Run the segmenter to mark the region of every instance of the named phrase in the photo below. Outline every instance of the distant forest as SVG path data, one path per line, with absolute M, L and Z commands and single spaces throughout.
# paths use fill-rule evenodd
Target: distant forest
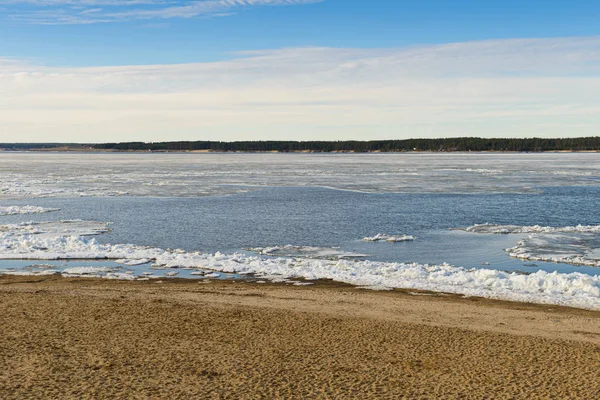
M 49 149 L 69 147 L 81 147 L 85 146 L 80 144 L 60 143 L 0 143 L 0 149 L 9 150 L 21 150 L 44 149 Z M 93 145 L 87 145 L 88 148 Z
M 14 143 L 10 144 L 0 144 L 0 149 L 11 150 L 47 150 L 68 148 L 74 150 L 139 151 L 204 151 L 227 152 L 264 152 L 268 151 L 287 152 L 400 152 L 419 151 L 443 152 L 464 151 L 504 151 L 527 152 L 562 151 L 600 151 L 600 137 L 567 138 L 557 139 L 536 138 L 520 139 L 492 139 L 465 137 L 463 138 L 430 139 L 385 140 L 369 141 L 241 141 L 235 142 L 203 141 L 157 142 L 134 142 L 91 144 L 61 144 L 57 143 L 35 144 Z

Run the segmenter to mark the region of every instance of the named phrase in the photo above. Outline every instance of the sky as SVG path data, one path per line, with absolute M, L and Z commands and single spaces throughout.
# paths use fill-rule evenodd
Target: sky
M 469 136 L 486 137 L 570 137 L 600 136 L 600 1 L 394 0 L 0 0 L 0 142 L 91 142 L 199 140 L 363 140 Z

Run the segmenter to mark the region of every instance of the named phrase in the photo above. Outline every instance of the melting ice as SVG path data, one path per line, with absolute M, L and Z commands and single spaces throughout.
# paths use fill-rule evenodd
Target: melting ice
M 529 226 L 482 224 L 464 228 L 466 232 L 496 234 L 505 234 L 526 233 L 530 234 L 527 238 L 520 240 L 514 247 L 506 249 L 511 257 L 534 261 L 557 262 L 575 265 L 582 265 L 600 267 L 600 225 L 558 227 L 538 226 Z
M 60 210 L 57 208 L 48 208 L 33 206 L 9 206 L 7 207 L 0 207 L 0 216 L 14 215 L 25 214 L 32 214 L 52 212 Z
M 34 234 L 23 234 L 23 225 L 14 225 L 0 233 L 0 259 L 35 259 L 44 260 L 67 259 L 113 259 L 123 263 L 131 263 L 151 260 L 155 265 L 172 268 L 191 268 L 204 271 L 213 271 L 205 275 L 221 273 L 252 274 L 270 279 L 283 281 L 300 278 L 305 280 L 328 279 L 371 288 L 403 288 L 429 290 L 492 298 L 564 305 L 594 309 L 600 309 L 600 277 L 576 273 L 550 273 L 539 271 L 529 275 L 484 269 L 469 269 L 446 264 L 436 265 L 408 263 L 374 262 L 366 260 L 331 259 L 307 257 L 252 256 L 241 254 L 209 254 L 179 250 L 171 250 L 127 244 L 100 244 L 93 237 L 77 235 L 62 236 L 56 233 L 62 229 L 54 229 L 55 235 Z M 62 273 L 67 276 L 100 276 L 111 279 L 135 279 L 139 278 L 113 268 L 103 267 L 78 267 L 65 269 Z M 27 271 L 0 271 L 7 274 L 25 274 Z M 56 273 L 51 270 L 40 269 L 36 274 Z M 86 225 L 82 220 L 77 225 Z M 85 233 L 91 232 L 82 228 Z
M 393 235 L 381 234 L 381 233 L 371 237 L 367 237 L 363 238 L 363 241 L 372 242 L 378 242 L 382 241 L 389 242 L 399 242 L 412 241 L 416 238 L 415 237 L 411 235 Z
M 309 246 L 302 246 L 286 245 L 284 246 L 263 247 L 255 248 L 250 248 L 247 250 L 263 255 L 287 257 L 304 257 L 330 259 L 361 258 L 367 256 L 366 254 L 344 251 L 338 248 L 329 248 Z

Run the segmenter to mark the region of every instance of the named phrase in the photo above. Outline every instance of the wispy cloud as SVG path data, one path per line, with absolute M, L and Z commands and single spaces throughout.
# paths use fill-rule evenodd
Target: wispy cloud
M 317 3 L 324 0 L 198 0 L 194 1 L 170 0 L 46 0 L 0 0 L 0 6 L 4 6 L 3 12 L 14 19 L 33 24 L 89 24 L 138 20 L 208 17 L 221 17 L 235 14 L 234 9 L 262 6 L 286 6 Z
M 0 141 L 29 140 L 109 141 L 115 140 L 214 139 L 354 139 L 477 135 L 482 136 L 566 136 L 597 135 L 600 127 L 600 37 L 500 40 L 393 49 L 292 48 L 288 49 L 245 51 L 232 60 L 208 63 L 80 68 L 56 68 L 28 65 L 12 60 L 0 61 Z

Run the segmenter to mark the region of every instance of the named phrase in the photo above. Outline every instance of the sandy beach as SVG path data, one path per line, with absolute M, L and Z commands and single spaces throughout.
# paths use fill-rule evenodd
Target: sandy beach
M 379 398 L 501 398 L 522 398 L 591 399 L 600 397 L 600 312 L 408 291 L 374 292 L 326 282 L 309 287 L 233 282 L 201 282 L 163 279 L 144 282 L 127 282 L 49 277 L 4 277 L 0 277 L 0 399 L 69 399 L 92 398 L 173 399 L 329 398 L 334 399 Z

